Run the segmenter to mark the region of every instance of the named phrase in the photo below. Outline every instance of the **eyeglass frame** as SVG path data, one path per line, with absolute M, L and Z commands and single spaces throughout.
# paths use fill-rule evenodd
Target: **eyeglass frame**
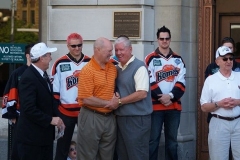
M 222 59 L 224 62 L 228 61 L 228 59 L 231 61 L 235 60 L 234 59 L 234 57 L 227 57 L 229 58 L 222 56 L 219 52 L 218 50 L 218 53 L 219 57 L 222 57 Z M 230 54 L 231 54 L 231 53 L 230 52 Z
M 226 62 L 227 61 L 229 60 L 232 61 L 234 60 L 234 57 L 227 57 L 229 58 L 225 57 L 222 57 L 222 60 Z
M 161 38 L 158 38 L 158 40 L 163 41 L 165 40 L 168 41 L 172 38 L 168 37 L 164 38 L 159 37 Z
M 73 48 L 80 47 L 78 48 L 82 47 L 82 44 L 79 44 L 75 45 L 68 45 L 71 46 Z

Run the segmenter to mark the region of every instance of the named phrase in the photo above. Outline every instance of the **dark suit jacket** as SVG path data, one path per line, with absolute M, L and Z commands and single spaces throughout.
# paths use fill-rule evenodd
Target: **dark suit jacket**
M 26 144 L 39 146 L 52 145 L 55 135 L 55 127 L 50 124 L 53 116 L 57 116 L 57 108 L 53 108 L 53 102 L 52 85 L 51 88 L 51 92 L 46 82 L 34 66 L 31 66 L 26 69 L 21 78 L 19 85 L 19 89 L 20 111 L 20 115 L 17 127 L 17 141 Z

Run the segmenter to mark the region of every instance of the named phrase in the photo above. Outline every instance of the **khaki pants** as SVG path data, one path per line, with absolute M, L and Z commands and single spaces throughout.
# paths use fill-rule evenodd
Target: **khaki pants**
M 236 119 L 232 121 L 229 121 L 213 117 L 210 122 L 209 127 L 209 131 L 208 140 L 210 159 L 213 160 L 228 160 L 229 158 L 229 149 L 231 143 L 231 147 L 234 160 L 240 160 L 240 118 Z
M 78 117 L 77 143 L 77 160 L 112 160 L 113 158 L 115 148 L 116 136 L 116 120 L 114 115 L 112 114 L 108 116 L 101 115 L 88 110 L 83 107 L 82 107 L 80 113 Z

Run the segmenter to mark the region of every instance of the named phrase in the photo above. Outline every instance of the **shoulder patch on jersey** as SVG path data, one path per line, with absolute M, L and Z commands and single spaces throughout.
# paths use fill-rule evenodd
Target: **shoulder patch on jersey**
M 175 62 L 177 65 L 181 63 L 181 61 L 178 57 L 176 60 L 175 58 Z
M 154 59 L 153 62 L 153 66 L 162 66 L 161 60 L 158 60 Z
M 70 64 L 61 64 L 60 66 L 60 70 L 61 72 L 70 71 L 71 69 L 71 68 Z
M 240 72 L 240 68 L 235 68 L 234 72 L 235 71 L 236 72 Z

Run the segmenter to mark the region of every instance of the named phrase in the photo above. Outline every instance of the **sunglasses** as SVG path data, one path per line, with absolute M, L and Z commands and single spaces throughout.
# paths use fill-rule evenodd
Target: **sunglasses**
M 80 47 L 78 48 L 82 47 L 82 44 L 79 44 L 75 45 L 69 45 L 73 48 Z
M 171 39 L 168 37 L 166 38 L 157 38 L 161 41 L 165 41 L 163 40 L 169 41 Z
M 225 57 L 221 59 L 224 61 L 228 61 L 229 58 L 230 61 L 234 61 L 232 60 L 235 58 L 231 57 L 228 58 Z
M 70 148 L 69 151 L 72 151 L 70 152 L 75 151 L 77 150 L 74 148 Z

